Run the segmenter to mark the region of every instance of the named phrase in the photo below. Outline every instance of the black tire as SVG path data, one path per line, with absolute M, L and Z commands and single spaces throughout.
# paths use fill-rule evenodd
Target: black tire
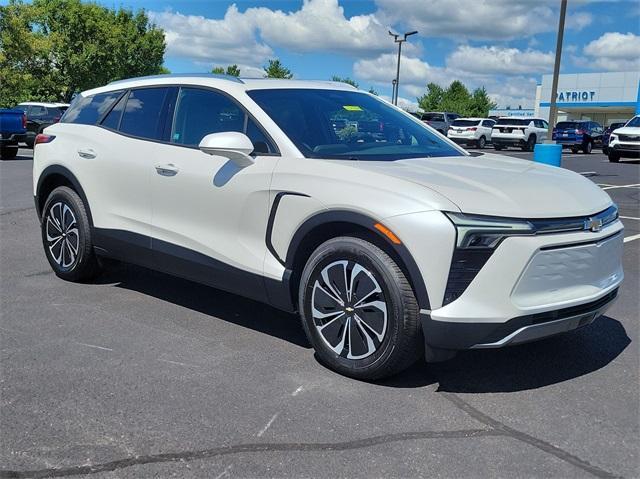
M 494 148 L 496 151 L 500 151 L 504 149 L 504 147 L 503 146 L 498 144 L 493 144 Z
M 347 376 L 363 380 L 373 380 L 394 375 L 412 365 L 423 353 L 423 343 L 419 315 L 419 308 L 410 284 L 400 268 L 384 251 L 365 240 L 352 237 L 339 237 L 323 243 L 312 253 L 302 273 L 299 291 L 299 304 L 303 327 L 321 362 L 330 368 Z M 384 309 L 378 306 L 365 308 L 356 305 L 366 298 L 368 304 L 375 303 L 384 305 Z M 351 296 L 341 285 L 346 285 L 348 276 L 354 285 Z M 331 288 L 323 279 L 323 271 L 334 289 L 330 294 L 326 292 Z M 319 328 L 330 323 L 334 324 L 327 329 L 327 333 L 321 333 Z M 337 296 L 343 300 L 342 305 L 333 298 Z M 329 314 L 329 317 L 317 318 L 322 314 Z M 316 310 L 316 318 L 312 310 L 314 305 Z M 358 265 L 367 271 L 359 270 Z
M 79 282 L 86 281 L 96 276 L 100 269 L 92 244 L 90 223 L 88 218 L 87 209 L 82 200 L 75 191 L 65 186 L 61 186 L 52 191 L 46 201 L 42 213 L 42 223 L 41 228 L 43 245 L 46 256 L 52 268 L 57 276 L 68 281 Z
M 484 149 L 486 145 L 486 138 L 483 136 L 481 136 L 478 141 L 477 144 L 478 149 Z
M 14 159 L 17 155 L 18 151 L 18 147 L 2 147 L 4 148 L 0 148 L 0 159 L 5 160 L 9 160 Z
M 579 151 L 580 150 L 576 147 L 572 147 L 571 149 L 572 153 L 577 154 Z
M 603 154 L 607 155 L 609 154 L 609 150 L 607 146 L 603 146 L 602 148 Z
M 589 140 L 585 142 L 582 147 L 582 150 L 584 154 L 591 154 L 593 146 L 593 145 L 592 141 Z
M 537 139 L 536 135 L 533 134 L 528 137 L 526 144 L 522 147 L 522 151 L 530 152 L 534 151 L 535 146 Z
M 618 153 L 611 151 L 609 151 L 608 156 L 609 162 L 616 163 L 618 163 L 620 160 L 620 156 Z

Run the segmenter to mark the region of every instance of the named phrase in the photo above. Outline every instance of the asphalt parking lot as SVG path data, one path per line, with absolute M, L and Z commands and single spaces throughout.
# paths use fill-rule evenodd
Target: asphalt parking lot
M 628 160 L 611 165 L 602 154 L 566 154 L 562 166 L 586 174 L 617 201 L 625 230 L 624 264 L 626 277 L 618 301 L 603 317 L 575 333 L 509 349 L 464 352 L 448 362 L 431 365 L 419 363 L 402 375 L 379 383 L 356 382 L 329 371 L 317 362 L 296 318 L 249 300 L 133 266 L 115 266 L 92 284 L 70 284 L 55 277 L 44 256 L 32 198 L 30 150 L 21 150 L 17 160 L 0 162 L 0 402 L 0 477 L 51 477 L 92 473 L 100 477 L 488 477 L 639 477 L 639 366 L 640 162 Z M 524 159 L 533 155 L 513 150 L 504 153 Z

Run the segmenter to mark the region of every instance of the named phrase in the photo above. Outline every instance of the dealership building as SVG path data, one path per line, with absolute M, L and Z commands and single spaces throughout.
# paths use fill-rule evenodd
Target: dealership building
M 558 120 L 577 119 L 585 119 L 595 121 L 605 126 L 613 122 L 625 121 L 640 113 L 640 71 L 624 72 L 564 74 L 559 75 L 557 99 Z M 543 75 L 541 84 L 537 86 L 534 112 L 535 116 L 548 119 L 549 114 L 553 75 Z

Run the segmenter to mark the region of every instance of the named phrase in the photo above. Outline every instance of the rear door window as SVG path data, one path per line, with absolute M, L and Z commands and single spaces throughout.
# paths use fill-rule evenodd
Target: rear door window
M 165 100 L 169 92 L 170 88 L 166 87 L 153 87 L 151 88 L 143 88 L 131 90 L 127 99 L 120 123 L 119 131 L 126 134 L 143 139 L 158 140 L 163 140 L 164 121 L 166 117 L 165 104 Z
M 109 110 L 122 94 L 122 90 L 87 96 L 78 95 L 74 100 L 63 116 L 60 122 L 67 123 L 75 123 L 80 124 L 95 125 L 104 114 Z

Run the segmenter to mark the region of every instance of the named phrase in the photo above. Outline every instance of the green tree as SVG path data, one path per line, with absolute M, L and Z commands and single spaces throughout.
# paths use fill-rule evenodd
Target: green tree
M 470 107 L 468 112 L 469 116 L 482 117 L 487 117 L 489 113 L 489 110 L 496 108 L 497 104 L 491 100 L 487 93 L 485 88 L 481 87 L 474 90 L 471 101 Z
M 343 78 L 339 76 L 335 75 L 332 76 L 332 81 L 336 82 L 340 82 L 348 84 L 356 88 L 359 88 L 359 84 L 354 80 L 348 77 Z
M 271 78 L 292 79 L 293 75 L 290 70 L 282 65 L 279 59 L 270 59 L 267 64 L 264 68 L 266 78 Z
M 0 105 L 7 106 L 23 100 L 69 101 L 74 93 L 102 85 L 114 80 L 162 72 L 165 47 L 164 31 L 151 24 L 144 10 L 134 11 L 122 8 L 115 10 L 93 3 L 84 3 L 79 0 L 35 0 L 27 5 L 20 0 L 10 0 L 8 4 L 0 7 Z
M 420 109 L 424 111 L 440 111 L 443 98 L 444 92 L 443 88 L 436 84 L 432 82 L 427 85 L 427 91 L 422 97 L 417 98 L 418 104 Z
M 441 104 L 442 111 L 456 112 L 464 116 L 468 116 L 471 102 L 471 96 L 468 90 L 462 82 L 455 80 L 450 85 L 444 92 Z
M 231 76 L 239 77 L 240 75 L 240 71 L 239 67 L 236 64 L 227 66 L 226 71 L 225 68 L 221 66 L 215 67 L 212 69 L 211 73 L 218 74 L 225 74 Z
M 374 95 L 377 96 L 380 94 L 371 86 L 368 91 L 369 93 Z

